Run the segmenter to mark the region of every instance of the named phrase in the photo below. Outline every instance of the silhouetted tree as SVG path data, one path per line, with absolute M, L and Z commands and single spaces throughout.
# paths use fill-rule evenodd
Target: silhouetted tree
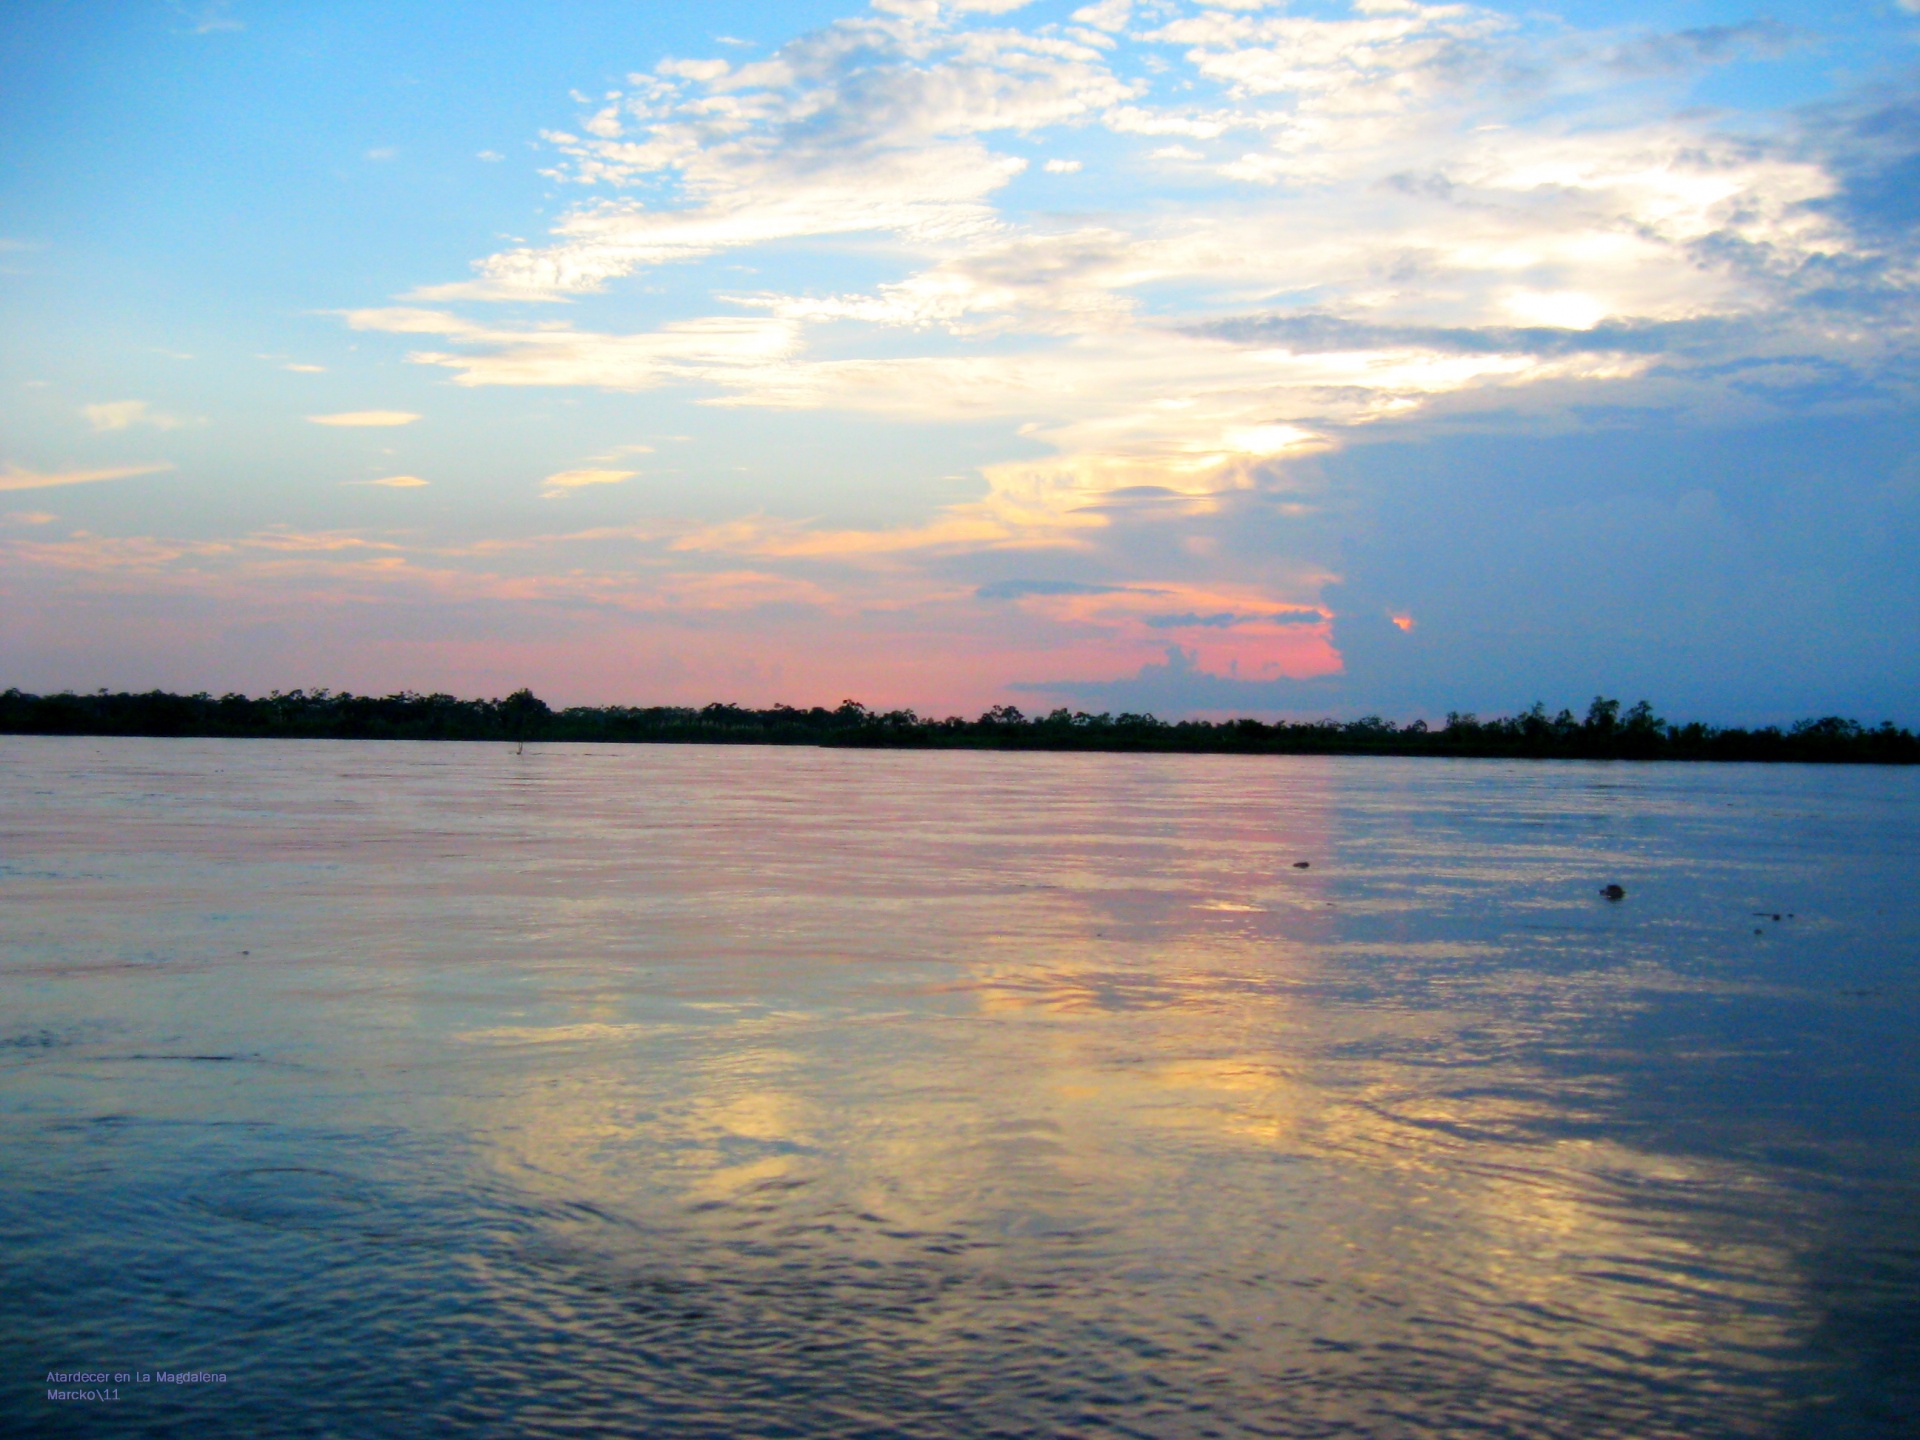
M 1449 712 L 1445 729 L 1434 731 L 1421 719 L 1398 728 L 1380 717 L 1266 723 L 1252 718 L 1168 722 L 1144 713 L 1090 715 L 1058 708 L 1031 722 L 1014 706 L 995 706 L 977 719 L 921 717 L 908 708 L 879 713 L 852 699 L 836 707 L 750 709 L 730 702 L 691 707 L 575 707 L 556 713 L 525 688 L 502 700 L 480 701 L 406 691 L 382 697 L 294 689 L 265 696 L 106 692 L 37 696 L 12 688 L 0 693 L 0 733 L 243 736 L 524 740 L 541 737 L 610 742 L 671 742 L 1285 753 L 1379 753 L 1570 758 L 1920 763 L 1920 739 L 1887 721 L 1873 729 L 1834 715 L 1755 730 L 1667 724 L 1642 700 L 1621 716 L 1618 702 L 1597 696 L 1583 724 L 1564 708 L 1550 719 L 1540 703 L 1514 716 L 1482 721 L 1471 713 Z
M 498 703 L 498 711 L 508 738 L 520 744 L 541 734 L 552 716 L 551 708 L 525 687 Z

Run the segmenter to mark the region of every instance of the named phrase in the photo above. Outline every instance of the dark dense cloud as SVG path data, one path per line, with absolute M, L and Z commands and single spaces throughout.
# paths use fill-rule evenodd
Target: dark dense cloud
M 1606 321 L 1584 330 L 1561 327 L 1452 327 L 1383 324 L 1312 310 L 1218 318 L 1182 327 L 1187 333 L 1210 336 L 1237 344 L 1282 346 L 1308 353 L 1343 350 L 1368 351 L 1408 347 L 1451 354 L 1521 354 L 1543 356 L 1614 353 L 1636 355 L 1707 355 L 1758 337 L 1777 327 L 1768 321 L 1737 317 L 1707 317 L 1675 321 L 1626 320 Z
M 1537 701 L 1579 709 L 1595 694 L 1651 699 L 1670 717 L 1778 721 L 1835 713 L 1912 722 L 1920 710 L 1920 415 L 1881 413 L 1840 428 L 1817 420 L 1715 430 L 1651 416 L 1589 430 L 1579 441 L 1485 433 L 1360 446 L 1321 461 L 1330 489 L 1348 497 L 1325 523 L 1340 532 L 1341 577 L 1324 590 L 1345 672 L 1313 680 L 1258 682 L 1201 673 L 1178 651 L 1121 681 L 1029 684 L 1029 691 L 1109 708 L 1440 716 L 1451 709 L 1507 714 Z
M 1018 682 L 1008 687 L 1018 693 L 1093 711 L 1147 713 L 1173 717 L 1197 711 L 1212 712 L 1306 714 L 1345 708 L 1341 688 L 1324 680 L 1247 680 L 1231 675 L 1218 675 L 1198 668 L 1193 653 L 1178 646 L 1167 648 L 1165 661 L 1144 664 L 1135 676 L 1105 681 Z

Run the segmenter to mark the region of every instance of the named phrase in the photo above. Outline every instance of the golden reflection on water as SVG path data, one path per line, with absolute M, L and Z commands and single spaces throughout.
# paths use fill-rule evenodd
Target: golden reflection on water
M 1535 1034 L 1486 1009 L 1331 1005 L 1316 989 L 1345 950 L 1331 921 L 1309 908 L 1189 905 L 1190 920 L 1164 911 L 1151 945 L 1092 933 L 1111 921 L 1080 887 L 1061 886 L 1049 908 L 1051 929 L 1083 932 L 1024 959 L 1012 919 L 981 906 L 978 959 L 920 993 L 968 1002 L 936 1035 L 913 1012 L 836 1028 L 804 1013 L 765 1016 L 736 1032 L 722 1062 L 675 1069 L 642 1115 L 630 1099 L 632 1052 L 586 1024 L 551 1028 L 590 1047 L 581 1064 L 599 1080 L 502 1099 L 478 1125 L 502 1135 L 500 1163 L 549 1176 L 612 1212 L 631 1206 L 669 1228 L 705 1211 L 732 1212 L 805 1190 L 786 1214 L 877 1213 L 892 1234 L 989 1235 L 998 1243 L 1037 1233 L 1149 1223 L 1156 1264 L 1178 1267 L 1210 1249 L 1252 1277 L 1280 1273 L 1344 1300 L 1311 1305 L 1311 1335 L 1242 1359 L 1244 1383 L 1310 1363 L 1329 1345 L 1409 1352 L 1462 1364 L 1525 1356 L 1507 1383 L 1551 1389 L 1553 1372 L 1670 1367 L 1677 1357 L 1715 1356 L 1714 1391 L 1736 1396 L 1756 1425 L 1778 1403 L 1761 1394 L 1804 1341 L 1803 1305 L 1791 1236 L 1731 1235 L 1713 1213 L 1641 1204 L 1641 1197 L 1738 1195 L 1752 1211 L 1787 1215 L 1796 1203 L 1741 1166 L 1645 1153 L 1610 1139 L 1541 1137 L 1555 1126 L 1602 1120 L 1611 1087 L 1550 1074 L 1520 1059 Z M 1208 1208 L 1278 1161 L 1304 1168 L 1310 1181 L 1279 1190 L 1292 1215 L 1245 1230 L 1246 1217 Z M 1486 958 L 1483 945 L 1429 941 L 1398 946 L 1401 958 L 1433 966 Z M 1278 914 L 1280 932 L 1257 935 L 1219 927 L 1218 915 Z M 897 1245 L 870 1235 L 869 1261 L 897 1259 Z M 1504 994 L 1567 988 L 1523 975 Z M 625 1163 L 642 1152 L 655 1169 L 642 1180 Z M 1293 1327 L 1269 1326 L 1268 1348 Z

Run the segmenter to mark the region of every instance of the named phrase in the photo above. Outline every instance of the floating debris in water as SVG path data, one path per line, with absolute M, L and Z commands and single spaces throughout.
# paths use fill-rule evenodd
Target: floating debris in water
M 1304 860 L 1293 862 L 1292 868 L 1300 869 L 1304 870 L 1310 868 L 1310 862 Z
M 1618 901 L 1623 899 L 1626 893 L 1623 887 L 1615 882 L 1602 887 L 1600 893 L 1610 901 Z

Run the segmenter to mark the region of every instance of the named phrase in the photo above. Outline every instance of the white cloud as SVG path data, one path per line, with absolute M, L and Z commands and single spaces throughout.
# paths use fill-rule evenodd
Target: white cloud
M 583 136 L 554 131 L 547 138 L 568 160 L 556 175 L 576 183 L 620 187 L 664 179 L 677 187 L 680 204 L 604 201 L 575 209 L 555 227 L 555 243 L 506 251 L 478 263 L 474 280 L 421 287 L 419 299 L 551 299 L 591 292 L 642 267 L 678 263 L 737 248 L 807 237 L 881 233 L 919 244 L 943 244 L 990 232 L 1000 224 L 985 200 L 1026 166 L 1022 158 L 992 153 L 979 135 L 1085 121 L 1136 94 L 1138 85 L 1113 75 L 1098 49 L 1060 37 L 951 28 L 936 12 L 909 12 L 841 23 L 784 46 L 768 60 L 735 68 L 721 59 L 662 61 L 655 75 L 633 77 L 638 92 L 590 117 Z
M 154 410 L 145 400 L 126 400 L 82 405 L 81 413 L 95 431 L 110 432 L 142 426 L 163 430 L 171 430 L 196 422 Z
M 656 68 L 659 74 L 708 83 L 718 80 L 727 75 L 731 69 L 730 63 L 723 59 L 716 58 L 704 60 L 664 60 Z
M 1549 327 L 1588 331 L 1606 317 L 1607 307 L 1601 300 L 1578 291 L 1541 292 L 1522 288 L 1512 292 L 1502 301 L 1506 310 L 1520 325 Z
M 422 418 L 418 413 L 386 410 L 371 410 L 306 416 L 308 422 L 326 426 L 354 428 L 380 428 L 404 426 L 415 422 Z
M 341 482 L 346 485 L 394 488 L 415 488 L 427 486 L 432 482 L 414 475 L 403 474 L 378 478 Z
M 1160 495 L 1170 516 L 1200 514 L 1220 497 L 1277 482 L 1289 463 L 1354 431 L 1445 410 L 1558 404 L 1595 386 L 1701 404 L 1714 383 L 1621 339 L 1633 327 L 1783 315 L 1799 273 L 1861 252 L 1828 205 L 1836 179 L 1788 139 L 1718 131 L 1711 116 L 1645 100 L 1671 67 L 1714 62 L 1726 45 L 1662 45 L 1622 99 L 1621 43 L 1467 5 L 1367 0 L 1328 18 L 1248 1 L 1187 8 L 1106 1 L 1074 12 L 1081 32 L 968 20 L 964 7 L 897 0 L 744 63 L 677 56 L 595 100 L 573 131 L 550 133 L 558 180 L 602 193 L 564 212 L 546 241 L 481 258 L 472 278 L 414 292 L 454 308 L 389 307 L 348 312 L 355 329 L 442 338 L 410 355 L 468 385 L 591 386 L 620 391 L 697 382 L 711 405 L 844 409 L 918 422 L 999 420 L 1053 456 L 983 467 L 988 496 L 903 532 L 843 534 L 828 547 L 883 554 L 917 546 L 1082 543 L 1120 506 Z M 625 334 L 583 323 L 507 324 L 475 319 L 462 301 L 580 300 L 637 272 L 750 250 L 765 289 L 711 295 L 714 313 Z M 1059 141 L 1098 128 L 1102 173 L 1121 177 L 1097 223 L 1018 212 L 1009 184 L 1029 163 L 1002 142 Z M 780 285 L 782 248 L 801 241 L 882 275 L 846 288 Z M 1327 318 L 1273 339 L 1214 323 L 1271 312 Z M 1043 170 L 1071 174 L 1082 162 L 1055 158 Z M 792 554 L 814 542 L 778 532 Z
M 193 34 L 208 34 L 244 31 L 245 25 L 230 13 L 233 7 L 230 0 L 210 0 L 206 3 L 191 5 L 174 0 L 173 8 L 185 21 Z
M 1100 30 L 1116 32 L 1122 30 L 1130 21 L 1132 5 L 1131 0 L 1100 0 L 1096 4 L 1085 6 L 1071 13 L 1074 20 Z
M 488 333 L 485 326 L 465 320 L 448 312 L 408 307 L 384 307 L 348 311 L 343 314 L 351 328 L 359 330 L 375 330 L 391 333 L 412 333 L 448 336 L 477 335 Z
M 799 322 L 846 319 L 906 327 L 940 326 L 958 335 L 1017 330 L 1033 333 L 1084 333 L 1124 325 L 1136 306 L 1127 292 L 1131 286 L 1166 273 L 1134 238 L 1119 230 L 1087 229 L 1057 233 L 996 236 L 955 258 L 868 294 L 813 298 L 762 293 L 728 298 Z
M 411 360 L 456 370 L 456 383 L 464 385 L 587 385 L 616 390 L 641 390 L 680 380 L 719 379 L 776 361 L 794 351 L 798 327 L 783 318 L 721 316 L 679 322 L 649 333 L 610 336 L 560 327 L 491 330 L 447 317 L 446 337 L 468 348 L 462 352 L 416 351 Z M 351 312 L 349 322 L 359 329 L 427 333 L 435 312 L 394 309 Z M 340 423 L 399 423 L 336 420 Z
M 556 228 L 557 244 L 504 251 L 478 264 L 475 280 L 419 288 L 419 299 L 551 300 L 593 291 L 640 268 L 688 262 L 727 250 L 808 237 L 890 231 L 916 241 L 935 242 L 991 231 L 997 225 L 983 198 L 1025 168 L 1023 159 L 991 155 L 982 145 L 962 142 L 913 152 L 863 157 L 859 163 L 828 163 L 797 180 L 780 172 L 792 168 L 789 158 L 735 164 L 726 177 L 730 194 L 695 209 L 660 211 L 635 202 L 605 202 L 577 210 Z

